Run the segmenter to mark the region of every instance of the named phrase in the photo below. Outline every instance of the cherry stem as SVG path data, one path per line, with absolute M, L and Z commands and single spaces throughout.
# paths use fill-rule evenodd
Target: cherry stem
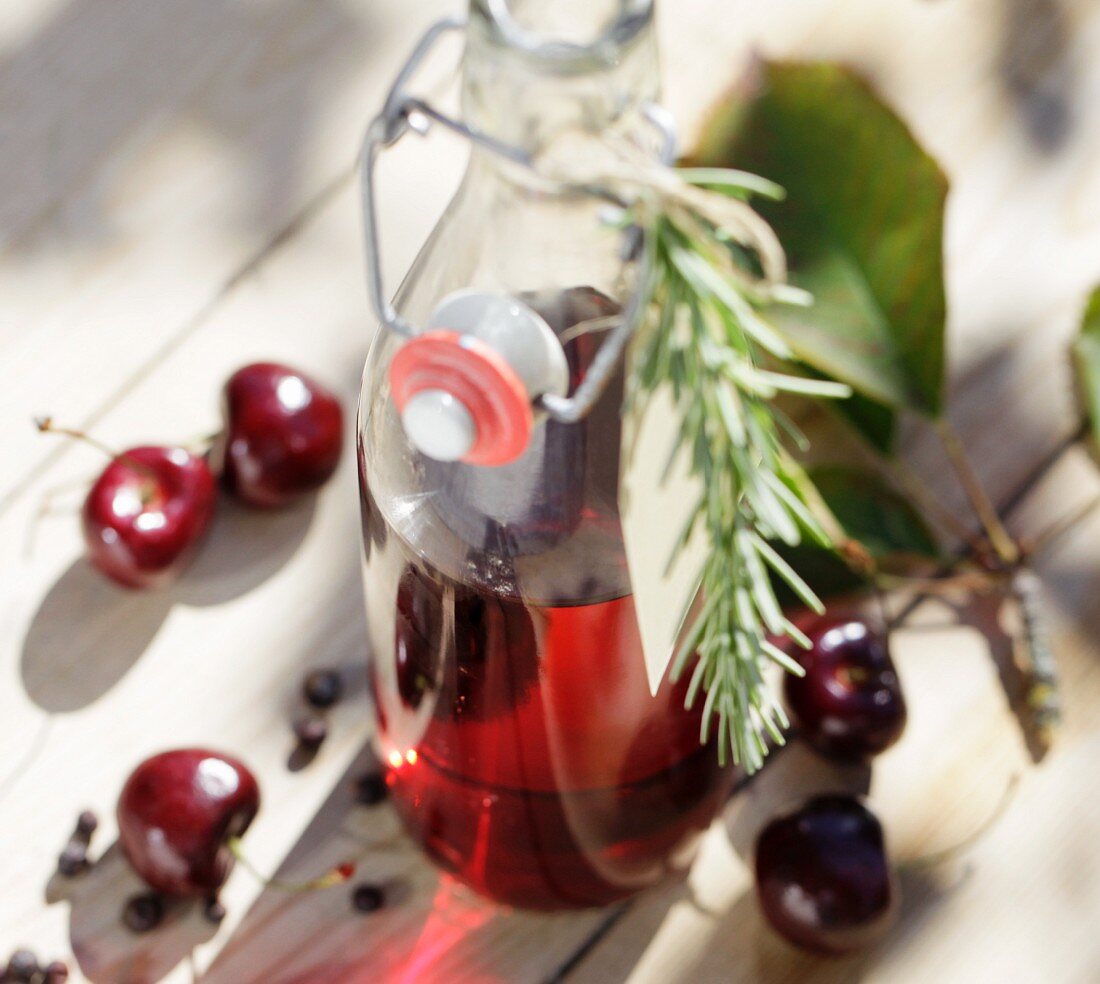
M 40 433 L 47 433 L 68 437 L 89 445 L 105 455 L 113 461 L 121 462 L 138 472 L 143 474 L 155 483 L 159 480 L 155 471 L 144 463 L 123 452 L 118 452 L 85 432 L 76 429 L 57 426 L 51 416 L 40 416 L 34 418 L 34 425 Z
M 919 507 L 933 522 L 946 530 L 968 545 L 975 558 L 983 562 L 989 555 L 990 545 L 958 518 L 939 498 L 921 478 L 917 472 L 902 459 L 895 457 L 889 463 L 893 470 L 893 476 L 902 488 Z
M 304 892 L 320 890 L 346 883 L 355 875 L 356 862 L 345 862 L 338 864 L 319 877 L 303 882 L 295 882 L 266 876 L 249 860 L 243 849 L 240 837 L 230 837 L 227 842 L 227 848 L 240 865 L 265 886 L 291 892 Z
M 971 591 L 989 591 L 1003 586 L 1008 576 L 1007 574 L 982 570 L 965 570 L 956 572 L 949 572 L 941 576 L 933 576 L 923 577 L 889 573 L 878 573 L 877 583 L 886 590 L 914 590 L 926 595 L 942 595 L 962 590 Z
M 899 866 L 902 870 L 911 871 L 927 870 L 953 860 L 962 855 L 988 834 L 998 821 L 1003 817 L 1014 798 L 1020 782 L 1020 774 L 1013 774 L 1008 781 L 999 801 L 993 810 L 977 828 L 961 840 L 947 848 L 908 861 Z
M 1021 557 L 1019 547 L 1008 532 L 966 453 L 964 444 L 951 423 L 945 418 L 935 422 L 935 428 L 950 461 L 996 553 L 1005 564 L 1011 566 L 1017 563 Z
M 215 431 L 195 436 L 184 442 L 184 447 L 196 455 L 203 455 L 209 452 L 222 433 L 221 431 Z

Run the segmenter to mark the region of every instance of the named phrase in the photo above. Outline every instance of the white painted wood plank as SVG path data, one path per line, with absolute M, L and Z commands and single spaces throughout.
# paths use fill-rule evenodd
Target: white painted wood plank
M 94 124 L 118 131 L 56 159 L 65 180 L 40 185 L 32 168 L 48 154 L 48 120 L 96 119 L 97 93 L 47 87 L 53 110 L 0 115 L 26 122 L 25 154 L 14 183 L 25 203 L 4 198 L 0 354 L 9 382 L 0 410 L 4 446 L 18 466 L 1 479 L 7 490 L 50 452 L 23 422 L 42 408 L 74 420 L 104 410 L 98 431 L 112 443 L 203 433 L 214 423 L 217 387 L 231 368 L 261 355 L 298 361 L 354 398 L 367 324 L 353 196 L 345 190 L 196 323 L 189 320 L 351 156 L 359 125 L 408 43 L 437 8 L 394 4 L 233 4 L 208 1 L 155 22 L 118 4 L 42 5 L 40 17 L 0 14 L 0 109 L 27 105 L 25 85 L 68 70 L 111 94 L 142 88 Z M 189 740 L 244 753 L 262 777 L 267 805 L 248 841 L 257 865 L 274 870 L 314 816 L 323 831 L 343 807 L 319 808 L 366 736 L 366 707 L 359 696 L 337 712 L 332 741 L 310 771 L 286 774 L 286 720 L 302 665 L 361 660 L 353 478 L 349 464 L 316 506 L 271 520 L 228 510 L 193 573 L 165 597 L 123 597 L 75 565 L 74 491 L 58 501 L 71 512 L 33 522 L 45 491 L 95 472 L 95 456 L 73 448 L 10 502 L 0 522 L 0 701 L 8 727 L 0 789 L 0 842 L 20 845 L 0 859 L 0 878 L 17 888 L 0 898 L 0 950 L 25 942 L 52 956 L 69 947 L 69 904 L 44 905 L 39 894 L 76 811 L 89 804 L 107 815 L 125 773 L 143 753 Z M 959 421 L 994 489 L 1001 495 L 1072 425 L 1060 353 L 1098 260 L 1097 119 L 1083 113 L 1058 159 L 1043 157 L 1027 145 L 995 76 L 993 0 L 974 5 L 791 0 L 769 5 L 707 1 L 662 11 L 670 102 L 690 135 L 706 102 L 736 73 L 737 53 L 754 44 L 773 54 L 843 57 L 865 67 L 947 165 L 955 181 L 947 242 Z M 1010 917 L 993 932 L 974 923 L 990 895 L 1040 891 L 1049 828 L 1060 891 L 1081 905 L 1058 912 L 1066 973 L 1096 968 L 1080 914 L 1095 908 L 1095 880 L 1075 839 L 1095 841 L 1096 818 L 1080 796 L 1094 751 L 1087 736 L 1067 742 L 1065 765 L 1029 775 L 1017 809 L 974 856 L 980 873 L 945 900 L 927 885 L 910 890 L 917 904 L 889 958 L 904 980 L 919 973 L 1028 966 L 1042 948 Z M 872 790 L 903 852 L 946 844 L 982 814 L 1019 749 L 974 634 L 943 631 L 902 654 L 911 692 L 928 692 L 947 672 L 960 675 L 946 702 L 921 701 L 924 723 L 884 764 Z M 750 929 L 759 922 L 744 899 L 744 864 L 717 827 L 700 870 L 730 877 L 697 883 L 712 922 L 681 906 L 665 929 L 671 895 L 644 899 L 582 966 L 577 976 L 663 980 L 726 974 L 732 961 L 778 980 L 806 965 Z M 108 865 L 78 890 L 76 939 L 91 980 L 144 980 L 170 962 L 173 982 L 191 977 L 178 942 L 204 927 L 186 922 L 177 936 L 138 941 L 116 933 L 112 905 L 132 884 L 118 865 Z M 588 931 L 587 918 L 489 917 L 479 903 L 454 906 L 478 926 L 443 950 L 437 968 L 487 975 L 555 966 Z M 427 157 L 415 146 L 392 164 L 386 200 L 392 274 L 403 268 L 445 196 L 435 168 L 458 161 L 453 147 Z M 339 63 L 316 84 L 315 121 L 301 148 L 289 148 L 280 110 L 328 56 Z M 1077 92 L 1085 106 L 1099 83 L 1084 56 L 1099 44 L 1094 7 L 1081 3 L 1071 38 Z M 1095 593 L 1087 542 L 1056 571 L 1070 611 L 1087 612 Z M 343 949 L 362 957 L 367 928 L 341 910 L 314 945 L 319 958 Z M 204 966 L 233 933 L 258 889 L 240 872 L 226 895 L 232 917 L 196 955 Z M 287 182 L 265 212 L 247 192 L 268 155 Z M 85 53 L 86 40 L 119 23 L 132 29 L 111 60 Z M 415 892 L 383 934 L 397 942 L 428 914 Z M 311 832 L 287 867 L 309 872 L 333 842 Z M 269 935 L 259 947 L 233 946 L 224 965 L 247 975 L 252 952 L 279 953 Z M 1086 719 L 1092 677 L 1081 659 L 1070 722 Z M 385 856 L 428 892 L 429 870 L 401 851 Z M 933 845 L 926 817 L 929 797 L 952 824 Z M 670 939 L 709 941 L 700 959 L 664 947 Z M 165 67 L 164 89 L 142 90 L 150 60 Z M 344 905 L 339 893 L 307 905 L 308 914 Z M 349 818 L 352 834 L 374 832 L 374 818 Z M 178 22 L 178 61 L 161 35 Z M 369 35 L 379 58 L 360 57 L 358 44 Z M 181 347 L 156 354 L 182 330 Z M 1019 876 L 998 861 L 1021 858 Z M 1012 819 L 1030 810 L 1043 822 Z
M 350 171 L 365 122 L 423 25 L 452 6 L 443 0 L 423 0 L 414 17 L 400 0 L 257 0 L 86 1 L 55 5 L 0 48 L 0 246 L 0 352 L 6 380 L 0 403 L 9 463 L 0 476 L 0 503 L 51 451 L 17 422 L 45 409 L 77 423 L 95 419 L 181 339 L 222 288 L 338 177 Z
M 0 878 L 25 887 L 0 901 L 0 949 L 29 941 L 46 953 L 68 949 L 67 905 L 44 906 L 41 892 L 77 810 L 91 805 L 105 817 L 102 847 L 113 840 L 113 801 L 127 772 L 147 753 L 182 744 L 207 744 L 240 753 L 262 779 L 266 805 L 248 842 L 258 866 L 276 868 L 366 736 L 370 718 L 363 688 L 365 650 L 358 565 L 358 508 L 351 443 L 359 377 L 369 336 L 361 278 L 356 193 L 349 187 L 256 274 L 239 285 L 185 345 L 142 379 L 98 429 L 104 441 L 120 447 L 153 434 L 184 438 L 209 432 L 217 423 L 219 385 L 236 366 L 261 358 L 289 361 L 327 381 L 344 396 L 349 446 L 339 474 L 315 502 L 278 514 L 251 513 L 226 505 L 193 568 L 172 588 L 160 594 L 132 594 L 107 585 L 83 564 L 76 512 L 85 480 L 102 465 L 94 452 L 75 446 L 0 519 L 0 626 L 0 693 L 9 730 L 0 789 L 0 839 L 23 846 L 0 859 Z M 404 224 L 389 223 L 390 258 L 396 270 L 408 262 L 451 190 L 456 171 L 434 147 L 397 151 L 385 175 L 403 207 Z M 291 776 L 285 768 L 295 690 L 306 666 L 332 664 L 350 666 L 358 683 L 355 697 L 334 714 L 333 737 L 311 769 Z M 226 895 L 232 911 L 217 940 L 196 955 L 200 965 L 220 945 L 259 888 L 241 873 Z M 92 921 L 111 923 L 117 892 L 106 894 Z M 57 487 L 53 514 L 38 518 L 45 493 Z M 95 970 L 94 946 L 80 955 Z

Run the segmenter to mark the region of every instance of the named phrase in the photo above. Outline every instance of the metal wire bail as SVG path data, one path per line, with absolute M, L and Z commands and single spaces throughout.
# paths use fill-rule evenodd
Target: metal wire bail
M 367 127 L 359 160 L 368 291 L 371 304 L 384 329 L 410 340 L 424 332 L 401 317 L 384 291 L 376 203 L 375 172 L 379 153 L 412 130 L 424 136 L 434 122 L 485 150 L 537 173 L 531 155 L 441 112 L 421 98 L 407 93 L 407 86 L 438 40 L 447 33 L 466 30 L 464 18 L 447 18 L 436 23 L 422 36 L 393 82 L 380 111 Z M 628 343 L 644 317 L 651 263 L 651 245 L 641 229 L 629 228 L 623 252 L 625 259 L 637 258 L 641 275 L 620 322 L 609 334 L 597 352 L 586 375 L 571 398 L 548 393 L 536 396 L 536 405 L 553 419 L 570 424 L 584 418 L 605 390 Z M 675 128 L 669 113 L 657 103 L 647 102 L 643 108 L 644 116 L 661 134 L 660 159 L 667 165 L 674 161 L 676 148 Z

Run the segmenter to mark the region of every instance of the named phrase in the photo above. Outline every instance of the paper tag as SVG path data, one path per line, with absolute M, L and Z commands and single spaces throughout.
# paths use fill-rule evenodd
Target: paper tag
M 673 657 L 687 607 L 696 595 L 709 548 L 704 532 L 698 527 L 670 569 L 668 562 L 691 513 L 701 497 L 702 485 L 698 477 L 691 474 L 687 448 L 681 448 L 666 475 L 665 465 L 678 442 L 681 416 L 673 401 L 671 391 L 666 387 L 650 395 L 643 410 L 635 413 L 624 422 L 620 507 L 626 554 L 651 693 L 656 693 Z

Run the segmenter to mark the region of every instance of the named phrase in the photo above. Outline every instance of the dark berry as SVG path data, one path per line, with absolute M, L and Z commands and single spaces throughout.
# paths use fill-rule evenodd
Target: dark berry
M 84 810 L 78 817 L 76 827 L 76 832 L 85 838 L 90 838 L 94 833 L 98 826 L 98 819 L 95 813 L 89 810 Z
M 817 797 L 792 814 L 773 820 L 760 835 L 756 852 L 756 886 L 763 913 L 776 932 L 795 945 L 818 952 L 840 954 L 861 949 L 880 939 L 893 923 L 899 905 L 896 880 L 887 857 L 882 827 L 877 819 L 856 799 L 840 795 Z
M 803 627 L 812 644 L 809 650 L 792 653 L 806 670 L 805 677 L 788 676 L 784 682 L 787 703 L 806 740 L 824 755 L 846 760 L 862 760 L 879 754 L 897 741 L 905 727 L 907 711 L 899 680 L 884 636 L 860 619 L 822 617 Z
M 333 393 L 304 374 L 285 366 L 262 362 L 239 369 L 226 383 L 223 396 L 225 425 L 211 456 L 226 488 L 248 505 L 266 508 L 283 506 L 323 485 L 333 474 L 341 457 L 343 426 L 341 403 Z
M 65 877 L 74 877 L 86 871 L 89 867 L 86 848 L 83 843 L 75 840 L 67 845 L 61 853 L 58 860 L 58 872 Z
M 68 980 L 69 974 L 69 968 L 63 961 L 53 961 L 45 968 L 43 984 L 63 984 Z
M 386 799 L 388 795 L 388 787 L 384 776 L 376 772 L 371 772 L 363 775 L 356 780 L 356 799 L 359 804 L 369 806 L 377 805 Z
M 332 706 L 340 700 L 343 692 L 343 681 L 341 675 L 335 670 L 319 670 L 309 673 L 303 682 L 302 692 L 305 700 L 315 708 L 324 709 Z
M 205 918 L 210 922 L 216 924 L 220 924 L 225 918 L 227 911 L 223 903 L 218 898 L 213 898 L 207 900 L 204 906 L 203 913 Z
M 217 892 L 229 874 L 234 860 L 227 841 L 244 833 L 259 809 L 260 795 L 256 779 L 244 764 L 226 755 L 202 749 L 182 749 L 162 753 L 144 761 L 128 779 L 118 802 L 119 841 L 133 869 L 152 888 L 166 895 L 209 896 Z
M 374 912 L 382 908 L 385 904 L 385 893 L 382 887 L 376 885 L 364 883 L 354 887 L 352 894 L 352 903 L 355 910 L 364 913 Z
M 321 745 L 327 737 L 328 733 L 327 725 L 323 719 L 317 716 L 309 716 L 294 722 L 294 733 L 300 744 L 306 748 L 315 749 Z
M 19 949 L 14 952 L 9 959 L 6 976 L 13 981 L 22 984 L 32 981 L 34 977 L 39 971 L 40 967 L 37 957 L 32 951 L 25 949 Z
M 160 896 L 151 893 L 130 897 L 123 910 L 123 921 L 130 930 L 136 933 L 142 933 L 150 931 L 160 924 L 164 915 L 164 903 Z

